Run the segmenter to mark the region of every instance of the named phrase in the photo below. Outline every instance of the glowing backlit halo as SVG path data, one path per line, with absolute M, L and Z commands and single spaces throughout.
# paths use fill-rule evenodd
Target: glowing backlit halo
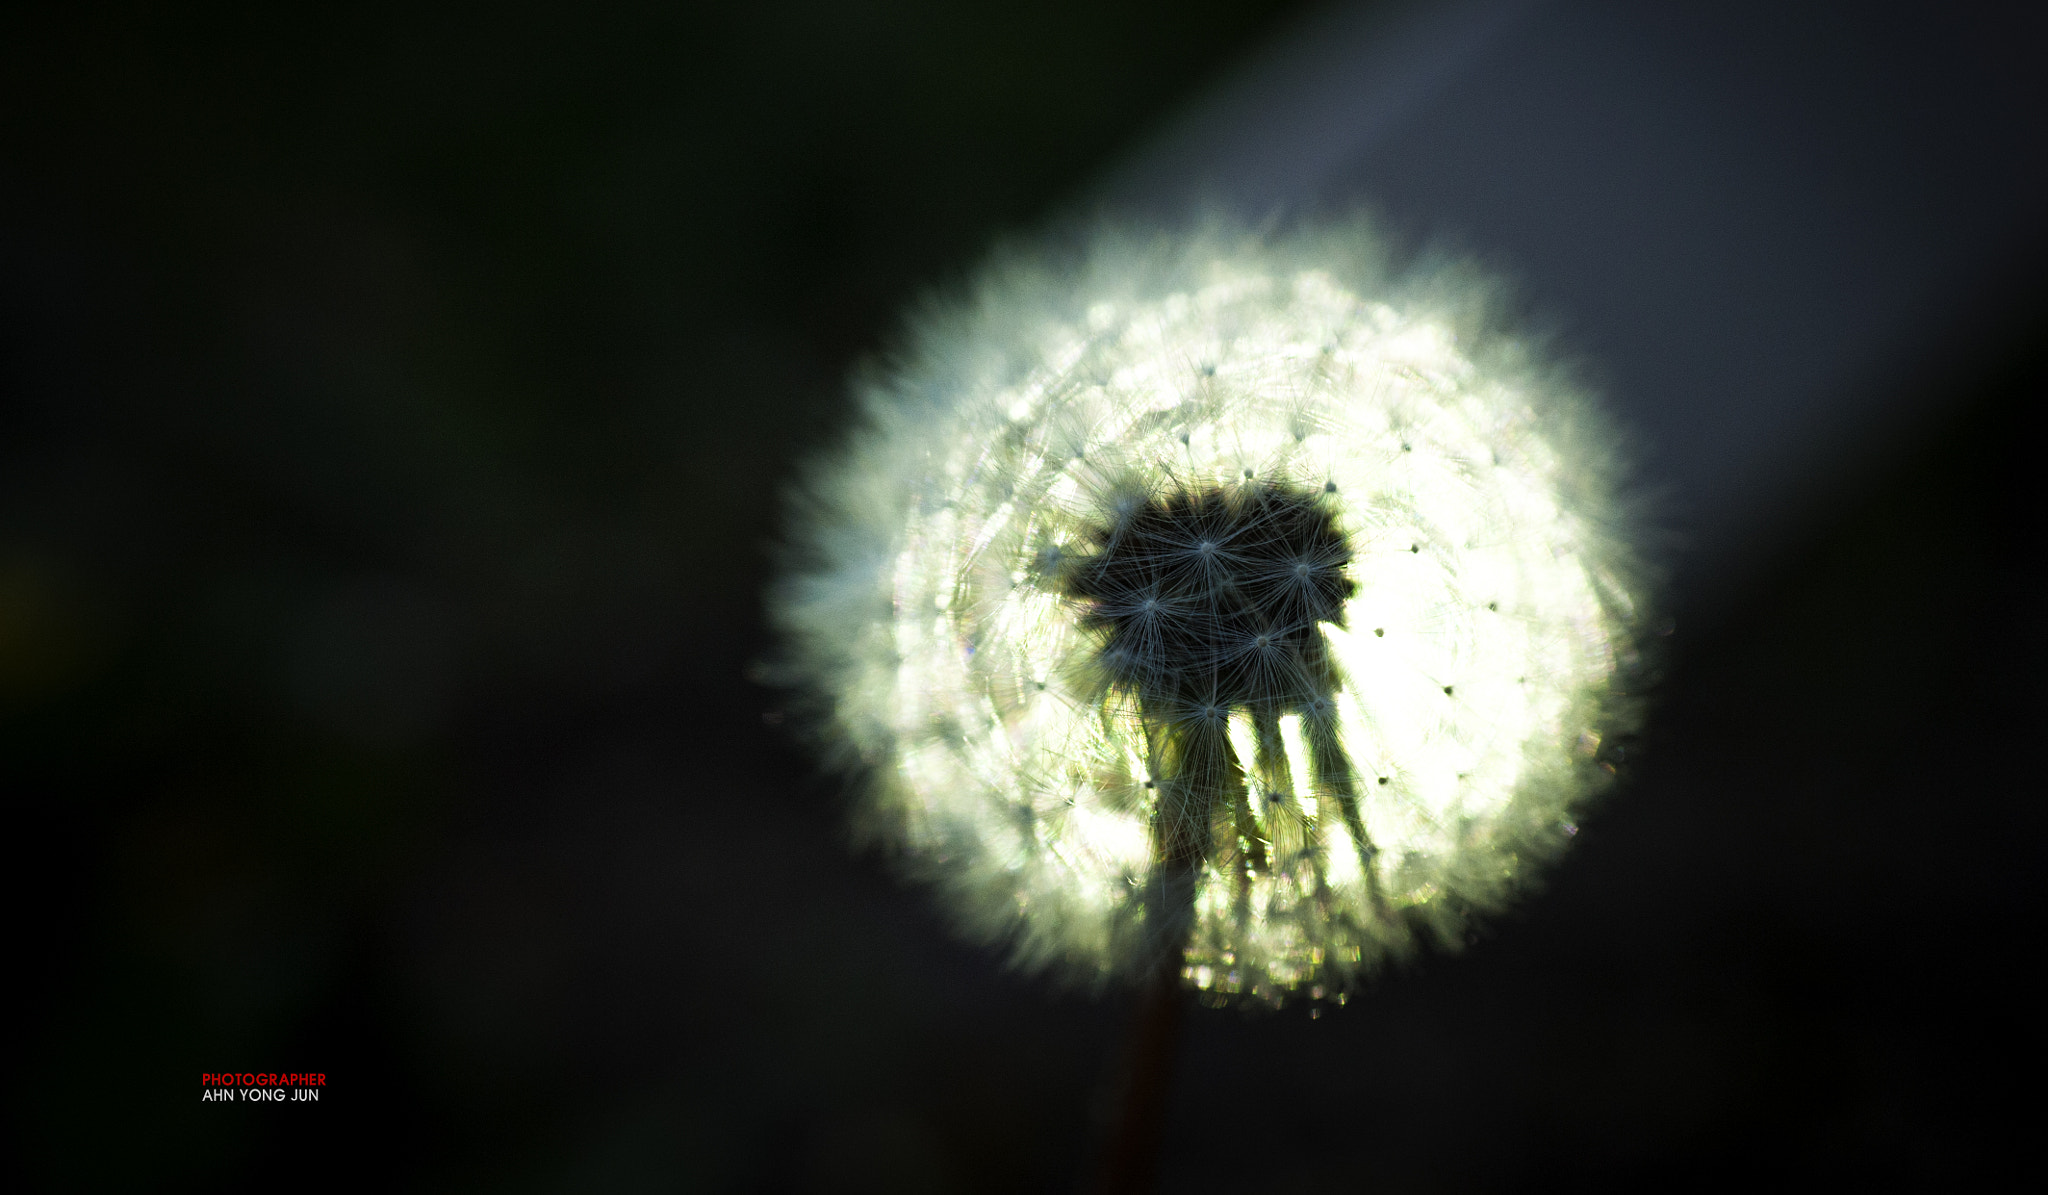
M 1633 619 L 1626 552 L 1614 530 L 1612 464 L 1585 404 L 1488 323 L 1486 283 L 1460 268 L 1390 278 L 1356 224 L 1276 238 L 1208 234 L 1152 241 L 1106 239 L 1066 270 L 1018 260 L 992 268 L 969 303 L 927 319 L 904 366 L 869 389 L 867 425 L 847 451 L 816 470 L 800 518 L 800 559 L 775 601 L 799 674 L 830 699 L 830 725 L 874 776 L 868 825 L 932 882 L 968 930 L 1013 941 L 1019 962 L 1099 976 L 1135 970 L 1163 949 L 1183 950 L 1187 980 L 1215 994 L 1334 990 L 1430 931 L 1455 942 L 1469 913 L 1496 905 L 1572 832 L 1570 809 L 1608 776 L 1597 749 L 1616 721 L 1615 675 Z

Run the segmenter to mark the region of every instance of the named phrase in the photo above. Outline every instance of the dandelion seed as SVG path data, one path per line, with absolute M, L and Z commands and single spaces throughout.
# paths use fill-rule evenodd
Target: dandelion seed
M 1218 232 L 1150 241 L 1105 237 L 1069 269 L 1021 258 L 990 268 L 968 302 L 926 320 L 898 372 L 869 387 L 864 429 L 812 477 L 797 520 L 798 558 L 774 602 L 797 675 L 829 700 L 831 732 L 871 774 L 865 827 L 894 843 L 970 933 L 1010 941 L 1020 963 L 1086 977 L 1145 974 L 1166 958 L 1195 987 L 1277 1001 L 1309 986 L 1334 988 L 1412 947 L 1420 931 L 1457 943 L 1470 916 L 1496 906 L 1576 829 L 1566 815 L 1610 774 L 1582 747 L 1612 730 L 1619 715 L 1610 683 L 1634 625 L 1629 557 L 1617 534 L 1608 442 L 1584 402 L 1489 321 L 1489 285 L 1468 271 L 1390 275 L 1365 229 L 1354 224 L 1266 239 Z

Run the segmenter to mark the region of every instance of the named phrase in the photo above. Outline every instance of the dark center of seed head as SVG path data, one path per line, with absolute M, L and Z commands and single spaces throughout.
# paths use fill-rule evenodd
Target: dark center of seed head
M 1213 718 L 1216 710 L 1252 705 L 1275 711 L 1306 708 L 1333 687 L 1321 622 L 1341 624 L 1343 603 L 1356 589 L 1346 572 L 1353 553 L 1334 520 L 1328 495 L 1269 481 L 1240 487 L 1184 491 L 1118 511 L 1115 524 L 1093 530 L 1093 552 L 1070 561 L 1061 574 L 1065 593 L 1085 606 L 1082 623 L 1102 636 L 1102 659 L 1116 684 L 1134 692 L 1153 715 Z

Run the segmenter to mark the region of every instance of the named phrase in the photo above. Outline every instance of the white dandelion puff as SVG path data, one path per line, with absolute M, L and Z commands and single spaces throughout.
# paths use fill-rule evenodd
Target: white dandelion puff
M 1596 749 L 1624 708 L 1614 680 L 1636 618 L 1634 569 L 1619 528 L 1611 438 L 1582 397 L 1494 322 L 1491 284 L 1463 266 L 1394 274 L 1362 222 L 1275 236 L 1212 230 L 1181 237 L 1101 236 L 1070 265 L 1015 254 L 986 270 L 965 302 L 926 315 L 899 366 L 865 387 L 865 421 L 845 449 L 816 468 L 800 501 L 790 569 L 773 602 L 796 677 L 826 699 L 828 731 L 869 774 L 865 826 L 893 843 L 970 933 L 1012 942 L 1018 962 L 1086 977 L 1140 974 L 1175 955 L 1190 985 L 1277 1002 L 1293 992 L 1335 990 L 1430 934 L 1455 943 L 1472 915 L 1497 906 L 1569 837 L 1575 807 L 1609 777 Z

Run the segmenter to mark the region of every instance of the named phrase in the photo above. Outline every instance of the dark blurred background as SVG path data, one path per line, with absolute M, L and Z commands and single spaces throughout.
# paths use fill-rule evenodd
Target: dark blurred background
M 759 600 L 793 463 L 846 426 L 845 374 L 889 342 L 905 304 L 967 272 L 995 239 L 1085 208 L 1170 119 L 1308 12 L 1301 4 L 1189 0 L 981 5 L 895 1 L 735 5 L 65 5 L 14 18 L 0 47 L 0 756 L 24 993 L 7 1099 L 23 1189 L 177 1189 L 325 1178 L 407 1189 L 872 1192 L 1071 1190 L 1091 1154 L 1126 1005 L 1006 973 L 999 954 L 952 941 L 925 897 L 844 847 L 841 782 L 823 777 L 748 668 L 770 649 Z M 1993 271 L 1952 269 L 1940 334 L 1853 376 L 1898 429 L 1827 487 L 1808 487 L 1745 557 L 1730 538 L 1673 536 L 1669 635 L 1652 730 L 1544 893 L 1456 956 L 1434 956 L 1327 1014 L 1191 1015 L 1162 1172 L 1175 1190 L 1711 1189 L 1825 1180 L 1969 1187 L 2042 1167 L 2028 1059 L 2040 1049 L 2041 733 L 2043 500 L 2033 420 L 2045 394 L 2038 237 Z M 1806 146 L 1820 162 L 1885 160 L 1900 113 L 1933 112 L 1914 145 L 1966 136 L 2038 165 L 2040 124 L 1947 102 L 2026 53 L 1961 16 L 1929 69 L 1923 20 L 1858 23 L 1859 74 L 1814 90 L 1864 141 Z M 318 1106 L 201 1106 L 200 1072 L 326 1071 Z M 1793 218 L 1878 281 L 1912 247 L 1789 196 Z M 1540 253 L 1508 257 L 1530 304 L 1597 361 L 1602 344 Z M 1764 38 L 1780 75 L 1839 49 L 1813 13 Z M 2005 184 L 1889 159 L 1939 200 Z M 1390 216 L 1404 234 L 1486 236 L 1394 197 Z M 1626 163 L 1628 144 L 1589 131 L 1582 153 Z M 1716 335 L 1744 337 L 1747 307 L 1728 299 Z M 1689 606 L 1687 577 L 1742 578 Z M 1624 368 L 1617 405 L 1656 403 Z M 1681 242 L 1664 213 L 1625 213 Z M 1598 261 L 1597 237 L 1551 253 Z M 1769 152 L 1804 153 L 1796 121 Z

